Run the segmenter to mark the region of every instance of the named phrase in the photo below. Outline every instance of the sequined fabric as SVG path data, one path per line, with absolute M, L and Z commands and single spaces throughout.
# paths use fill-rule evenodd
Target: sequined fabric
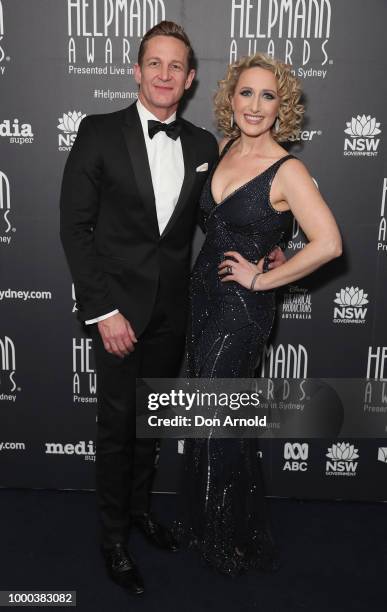
M 217 205 L 212 197 L 211 186 L 213 169 L 203 189 L 200 205 L 206 238 L 192 273 L 190 302 L 191 308 L 187 347 L 188 377 L 214 378 L 249 377 L 253 375 L 261 351 L 271 331 L 275 313 L 275 294 L 274 290 L 252 293 L 235 282 L 221 283 L 216 269 L 228 250 L 237 251 L 247 259 L 255 262 L 269 254 L 280 241 L 289 227 L 292 217 L 290 211 L 278 212 L 270 205 L 270 187 L 277 170 L 292 155 L 279 160 L 262 173 L 235 191 Z M 269 571 L 276 569 L 278 562 L 276 549 L 271 533 L 264 495 L 264 486 L 260 464 L 258 439 L 222 439 L 209 437 L 208 439 L 186 439 L 185 444 L 180 503 L 180 517 L 175 531 L 183 543 L 200 551 L 205 560 L 217 569 L 232 576 L 251 568 L 258 568 Z M 221 155 L 226 154 L 233 141 L 229 141 Z

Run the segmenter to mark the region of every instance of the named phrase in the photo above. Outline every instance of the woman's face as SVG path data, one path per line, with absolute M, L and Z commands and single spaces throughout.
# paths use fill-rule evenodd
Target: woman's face
M 280 103 L 280 99 L 278 95 L 277 82 L 275 75 L 269 70 L 258 67 L 253 67 L 244 70 L 240 75 L 236 85 L 234 93 L 231 99 L 231 103 L 234 114 L 234 120 L 240 129 L 242 134 L 251 137 L 256 137 L 266 132 L 269 132 L 275 121 L 277 116 Z

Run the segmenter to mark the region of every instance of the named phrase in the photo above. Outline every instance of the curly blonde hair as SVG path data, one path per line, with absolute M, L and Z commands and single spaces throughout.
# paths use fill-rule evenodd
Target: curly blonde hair
M 272 136 L 277 142 L 284 142 L 296 138 L 300 130 L 305 107 L 299 102 L 302 94 L 299 80 L 292 74 L 290 66 L 263 53 L 258 53 L 250 56 L 241 58 L 238 62 L 229 65 L 226 78 L 218 82 L 218 89 L 214 97 L 214 107 L 218 128 L 226 137 L 234 138 L 240 136 L 240 128 L 235 124 L 231 127 L 231 118 L 233 113 L 231 105 L 231 100 L 241 73 L 248 68 L 259 67 L 271 71 L 275 76 L 277 81 L 278 95 L 280 99 L 280 104 L 278 113 L 279 125 L 278 131 L 273 126 L 271 130 Z

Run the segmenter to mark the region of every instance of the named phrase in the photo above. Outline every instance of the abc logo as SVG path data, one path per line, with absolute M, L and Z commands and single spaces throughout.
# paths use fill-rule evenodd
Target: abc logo
M 303 471 L 303 472 L 307 470 L 307 464 L 306 460 L 308 457 L 308 443 L 293 443 L 287 442 L 284 446 L 284 457 L 286 461 L 284 465 L 283 470 L 292 471 Z

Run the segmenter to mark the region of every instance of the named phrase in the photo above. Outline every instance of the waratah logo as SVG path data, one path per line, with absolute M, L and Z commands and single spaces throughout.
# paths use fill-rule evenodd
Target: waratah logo
M 347 287 L 336 294 L 336 299 L 333 301 L 337 304 L 341 306 L 357 306 L 359 307 L 369 303 L 368 299 L 367 301 L 368 294 L 358 287 L 352 287 Z
M 353 444 L 342 442 L 343 443 L 332 444 L 332 447 L 329 448 L 326 456 L 331 459 L 338 461 L 352 461 L 359 458 L 358 449 L 355 448 Z
M 63 113 L 62 117 L 57 120 L 59 120 L 58 129 L 62 131 L 58 135 L 58 150 L 60 151 L 69 152 L 77 136 L 77 132 L 79 128 L 80 123 L 86 115 L 79 111 L 70 111 L 67 113 Z
M 66 115 L 64 112 L 63 115 L 59 120 L 58 128 L 66 133 L 76 133 L 78 130 L 81 121 L 86 115 L 81 112 L 73 111 L 74 112 L 69 111 Z
M 346 122 L 347 128 L 344 132 L 354 138 L 362 137 L 363 138 L 370 138 L 376 136 L 381 133 L 380 126 L 380 122 L 377 122 L 375 118 L 371 118 L 370 114 L 369 116 L 361 115 L 363 116 L 358 115 L 356 118 L 352 118 L 350 122 Z

